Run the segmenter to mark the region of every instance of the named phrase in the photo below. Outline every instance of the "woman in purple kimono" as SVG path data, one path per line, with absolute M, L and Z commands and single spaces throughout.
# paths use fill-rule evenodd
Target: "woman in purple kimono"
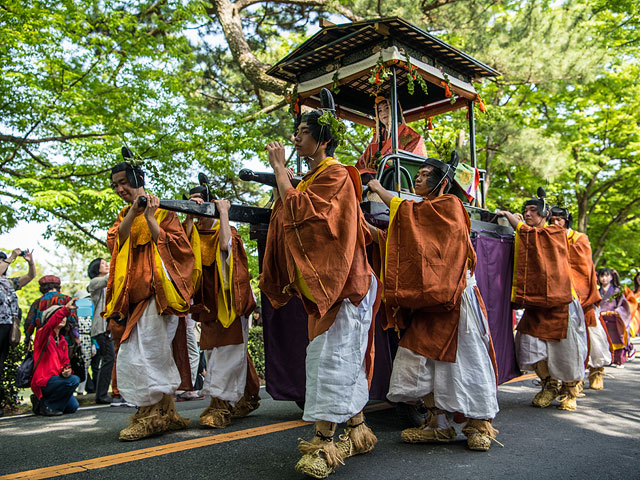
M 605 323 L 610 340 L 613 353 L 613 357 L 612 366 L 622 368 L 627 360 L 635 355 L 635 351 L 630 341 L 630 332 L 629 328 L 631 317 L 631 312 L 629 304 L 620 287 L 619 278 L 617 272 L 608 268 L 600 268 L 597 273 L 598 282 L 600 286 L 599 290 L 602 298 L 600 306 L 601 316 Z

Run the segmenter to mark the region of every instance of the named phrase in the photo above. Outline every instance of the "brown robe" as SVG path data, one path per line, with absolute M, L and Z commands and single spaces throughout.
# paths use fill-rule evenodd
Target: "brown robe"
M 543 228 L 534 228 L 520 222 L 516 229 L 516 241 L 512 295 L 512 302 L 525 310 L 517 328 L 522 333 L 533 336 L 545 341 L 559 341 L 567 337 L 569 303 L 573 300 L 569 262 L 568 242 L 565 229 L 555 225 L 550 225 Z
M 219 229 L 206 230 L 198 228 L 196 223 L 193 228 L 197 228 L 200 237 L 202 256 L 202 279 L 196 290 L 193 298 L 192 313 L 193 319 L 201 323 L 201 332 L 200 345 L 203 350 L 230 345 L 243 344 L 243 336 L 242 325 L 238 317 L 242 316 L 248 317 L 255 308 L 256 304 L 251 288 L 248 261 L 241 238 L 236 229 L 232 228 L 232 239 L 231 243 L 233 264 L 231 282 L 230 287 L 233 291 L 234 306 L 237 317 L 226 329 L 218 319 L 218 293 L 224 286 L 217 269 L 216 258 L 216 253 L 219 248 Z
M 572 230 L 568 230 L 567 235 L 569 246 L 569 263 L 571 271 L 572 284 L 577 294 L 584 312 L 586 327 L 595 327 L 597 321 L 594 309 L 594 305 L 599 305 L 601 298 L 598 287 L 595 270 L 592 258 L 592 253 L 589 241 L 587 235 Z
M 122 292 L 115 305 L 114 314 L 126 320 L 126 325 L 120 325 L 114 320 L 109 321 L 109 328 L 112 334 L 117 355 L 120 344 L 127 339 L 130 333 L 151 300 L 155 300 L 159 314 L 183 314 L 173 310 L 168 304 L 167 298 L 156 272 L 151 233 L 143 214 L 136 217 L 131 228 L 129 247 L 129 259 L 125 281 Z M 194 264 L 194 258 L 189 242 L 175 212 L 168 212 L 164 219 L 159 223 L 160 231 L 157 242 L 157 246 L 161 259 L 179 294 L 188 304 L 193 294 L 192 275 Z M 192 390 L 191 378 L 186 341 L 186 325 L 183 319 L 179 324 L 173 343 L 173 352 L 182 380 L 179 390 Z M 110 273 L 106 293 L 106 305 L 110 304 L 112 298 L 116 264 L 118 228 L 130 208 L 128 205 L 120 213 L 107 234 L 107 244 L 111 253 Z M 112 383 L 114 395 L 118 395 L 115 362 L 114 362 Z
M 217 347 L 242 344 L 243 340 L 242 323 L 236 318 L 226 329 L 218 319 L 218 297 L 219 289 L 224 287 L 222 280 L 219 276 L 216 263 L 216 254 L 219 248 L 219 227 L 208 230 L 199 228 L 196 222 L 193 228 L 197 228 L 200 238 L 200 244 L 202 260 L 202 274 L 201 281 L 196 286 L 191 309 L 193 319 L 201 324 L 200 346 L 202 350 L 207 350 Z M 237 317 L 241 316 L 247 317 L 255 310 L 256 303 L 251 289 L 248 262 L 242 240 L 236 229 L 231 227 L 232 239 L 231 244 L 233 264 L 231 283 L 230 287 L 233 291 L 234 306 Z M 247 375 L 244 395 L 250 399 L 259 396 L 260 381 L 252 359 L 247 350 Z
M 421 202 L 402 201 L 391 223 L 386 246 L 386 256 L 384 278 L 384 295 L 387 323 L 384 328 L 407 328 L 399 344 L 421 355 L 438 361 L 455 362 L 457 350 L 457 338 L 462 294 L 466 286 L 467 269 L 474 270 L 476 259 L 475 252 L 470 241 L 470 221 L 462 203 L 457 197 L 447 194 L 434 199 Z
M 284 199 L 277 200 L 272 211 L 259 287 L 276 309 L 285 305 L 294 296 L 300 297 L 308 316 L 308 333 L 310 341 L 328 330 L 335 320 L 343 300 L 348 298 L 354 305 L 358 305 L 370 289 L 372 270 L 367 261 L 366 246 L 371 240 L 359 203 L 355 182 L 360 180 L 354 168 L 338 164 L 329 166 L 316 176 L 305 191 L 289 188 Z M 368 354 L 365 364 L 370 379 L 372 374 L 374 321 L 369 332 Z M 296 265 L 305 282 L 315 302 L 308 299 L 303 295 L 296 281 Z M 315 170 L 304 175 L 303 180 L 312 178 Z M 378 305 L 377 301 L 372 315 L 375 319 Z

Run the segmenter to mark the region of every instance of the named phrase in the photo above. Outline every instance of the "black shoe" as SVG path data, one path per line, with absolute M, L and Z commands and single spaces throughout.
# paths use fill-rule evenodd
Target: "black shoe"
M 30 398 L 32 405 L 32 411 L 34 415 L 38 415 L 40 414 L 39 409 L 39 405 L 40 401 L 39 400 L 35 394 L 30 394 Z
M 44 416 L 59 416 L 63 415 L 63 411 L 54 410 L 48 407 L 44 402 L 40 402 L 39 411 L 40 414 Z
M 106 398 L 104 399 L 96 399 L 95 403 L 98 404 L 111 404 L 112 402 L 111 398 Z

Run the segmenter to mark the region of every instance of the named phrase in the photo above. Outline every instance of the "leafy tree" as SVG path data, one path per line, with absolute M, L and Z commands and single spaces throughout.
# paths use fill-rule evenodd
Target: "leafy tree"
M 211 174 L 217 194 L 238 201 L 257 202 L 259 190 L 236 180 L 238 165 L 251 158 L 265 159 L 263 145 L 267 138 L 288 138 L 291 133 L 291 118 L 285 109 L 288 85 L 266 76 L 266 69 L 305 38 L 310 26 L 323 18 L 357 20 L 373 15 L 400 15 L 499 70 L 504 75 L 477 87 L 490 109 L 477 117 L 477 144 L 480 166 L 486 169 L 489 206 L 516 209 L 543 184 L 557 200 L 573 208 L 578 228 L 591 234 L 596 261 L 629 266 L 640 259 L 640 251 L 623 245 L 637 230 L 638 203 L 630 180 L 636 173 L 635 155 L 639 111 L 633 78 L 637 78 L 640 12 L 634 0 L 424 0 L 420 2 L 355 0 L 284 0 L 272 3 L 258 0 L 159 1 L 64 0 L 53 5 L 38 1 L 27 3 L 10 0 L 0 4 L 0 96 L 0 225 L 10 228 L 19 220 L 52 222 L 49 233 L 76 250 L 98 253 L 104 244 L 104 234 L 121 204 L 109 188 L 108 172 L 124 142 L 143 158 L 151 188 L 166 197 L 179 195 L 202 169 Z M 467 128 L 463 111 L 435 119 L 435 132 L 419 124 L 434 152 L 442 154 L 454 147 L 467 149 L 459 134 Z M 349 142 L 339 148 L 341 159 L 356 160 L 370 135 L 368 129 L 356 125 L 350 129 Z

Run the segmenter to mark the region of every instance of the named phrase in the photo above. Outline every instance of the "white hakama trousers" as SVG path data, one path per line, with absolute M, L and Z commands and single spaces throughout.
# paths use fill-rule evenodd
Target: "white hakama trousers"
M 588 327 L 589 341 L 589 349 L 588 368 L 599 368 L 608 365 L 612 363 L 612 359 L 609 342 L 605 328 L 600 320 L 600 307 L 594 307 L 596 318 L 596 325 L 592 327 Z
M 233 403 L 238 402 L 244 394 L 247 372 L 248 319 L 244 317 L 240 317 L 235 320 L 242 322 L 243 343 L 239 344 L 216 347 L 205 352 L 207 361 L 206 372 L 203 387 L 200 391 L 201 395 L 206 395 Z
M 587 342 L 585 322 L 583 311 L 578 300 L 574 299 L 569 305 L 569 316 L 567 337 L 557 342 L 541 340 L 533 336 L 516 332 L 516 353 L 521 371 L 533 371 L 535 364 L 547 359 L 549 372 L 552 378 L 565 382 L 579 381 L 584 379 L 585 365 L 587 354 Z
M 118 386 L 123 398 L 139 407 L 154 405 L 160 401 L 165 394 L 174 394 L 181 381 L 180 375 L 174 360 L 171 345 L 178 326 L 178 317 L 174 315 L 158 315 L 155 300 L 151 299 L 142 316 L 133 328 L 127 340 L 121 343 L 117 357 L 117 378 Z
M 365 367 L 365 358 L 377 288 L 376 277 L 372 275 L 370 289 L 357 307 L 347 299 L 343 300 L 335 320 L 328 330 L 311 341 L 307 348 L 306 363 L 306 390 L 303 420 L 312 422 L 325 421 L 342 424 L 361 411 L 369 400 L 369 387 Z
M 433 392 L 436 407 L 449 412 L 460 412 L 469 418 L 480 419 L 493 419 L 499 411 L 495 371 L 490 356 L 490 339 L 488 323 L 481 309 L 474 291 L 475 277 L 467 275 L 467 286 L 462 294 L 456 361 L 452 363 L 434 360 L 418 354 L 406 348 L 399 347 L 394 361 L 387 398 L 393 402 L 411 402 L 416 401 Z

